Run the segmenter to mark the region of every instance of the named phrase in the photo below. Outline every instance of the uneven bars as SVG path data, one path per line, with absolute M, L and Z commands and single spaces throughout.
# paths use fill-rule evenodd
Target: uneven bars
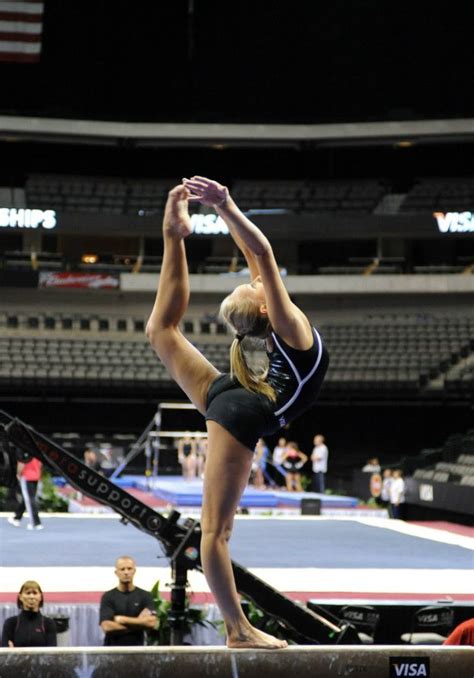
M 162 403 L 157 406 L 161 409 L 194 409 L 195 411 L 196 407 L 191 403 Z
M 186 430 L 184 431 L 168 431 L 152 432 L 151 437 L 158 437 L 156 438 L 165 437 L 172 437 L 176 438 L 188 436 L 189 437 L 207 437 L 207 432 L 197 431 L 193 432 L 193 431 Z

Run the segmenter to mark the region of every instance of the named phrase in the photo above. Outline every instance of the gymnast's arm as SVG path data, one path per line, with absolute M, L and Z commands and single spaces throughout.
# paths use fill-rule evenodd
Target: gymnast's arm
M 251 281 L 260 275 L 259 269 L 255 255 L 251 248 L 227 220 L 227 216 L 226 211 L 220 209 L 226 202 L 230 200 L 230 195 L 227 187 L 217 182 L 201 177 L 196 176 L 191 179 L 183 179 L 184 185 L 195 194 L 190 196 L 190 201 L 198 199 L 203 204 L 214 207 L 219 215 L 224 221 L 229 228 L 230 233 L 236 245 L 245 257 L 250 273 Z M 203 182 L 207 182 L 204 193 L 204 187 Z
M 266 302 L 264 311 L 268 313 L 270 323 L 275 331 L 291 346 L 299 350 L 309 349 L 313 344 L 313 336 L 311 327 L 308 320 L 301 310 L 292 302 L 281 278 L 270 242 L 260 229 L 243 214 L 231 197 L 227 188 L 207 178 L 196 176 L 189 180 L 184 180 L 186 186 L 191 193 L 190 200 L 198 200 L 204 204 L 214 206 L 218 214 L 222 217 L 229 228 L 230 232 L 236 243 L 242 243 L 250 252 L 256 264 L 264 287 Z
M 251 280 L 253 280 L 260 275 L 260 271 L 256 254 L 252 249 L 245 241 L 239 233 L 237 229 L 233 228 L 232 222 L 229 218 L 229 214 L 225 207 L 226 203 L 231 200 L 236 209 L 240 212 L 241 218 L 245 219 L 253 226 L 252 222 L 241 212 L 228 193 L 226 200 L 222 205 L 215 205 L 216 211 L 229 228 L 229 231 L 233 240 L 244 256 L 248 266 Z
M 233 240 L 238 248 L 242 253 L 246 261 L 249 271 L 251 280 L 253 280 L 260 275 L 258 264 L 256 257 L 250 248 L 245 243 L 235 230 L 229 227 L 229 231 Z M 219 206 L 216 206 L 216 210 L 220 217 L 227 223 L 225 212 L 221 211 Z

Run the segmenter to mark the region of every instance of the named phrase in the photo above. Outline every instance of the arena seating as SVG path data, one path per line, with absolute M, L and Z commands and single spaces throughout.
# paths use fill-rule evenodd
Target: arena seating
M 320 266 L 316 272 L 323 275 L 364 275 L 399 274 L 404 272 L 405 262 L 404 258 L 400 257 L 385 257 L 381 258 L 375 257 L 349 257 L 343 265 Z
M 366 214 L 373 211 L 386 190 L 382 183 L 376 180 L 358 181 L 329 181 L 323 182 L 309 181 L 305 182 L 289 181 L 235 181 L 232 190 L 233 195 L 240 206 L 244 209 L 276 209 L 280 208 L 300 212 L 345 212 Z
M 331 366 L 325 381 L 325 389 L 338 391 L 342 388 L 357 391 L 388 391 L 399 390 L 417 392 L 430 381 L 442 375 L 454 364 L 467 357 L 474 348 L 474 319 L 459 319 L 447 318 L 432 322 L 403 321 L 395 316 L 391 321 L 381 319 L 368 323 L 360 323 L 324 325 L 321 329 L 331 353 Z
M 14 390 L 34 389 L 60 391 L 65 389 L 85 393 L 96 387 L 109 391 L 151 391 L 158 382 L 169 382 L 170 378 L 148 343 L 144 339 L 136 340 L 71 339 L 44 337 L 1 337 L 0 342 L 0 388 Z M 202 344 L 198 346 L 219 369 L 228 369 L 228 349 L 224 346 Z
M 148 214 L 163 211 L 168 191 L 176 179 L 123 179 L 100 177 L 45 175 L 30 175 L 25 184 L 26 206 L 38 208 L 55 208 L 62 211 L 99 212 L 114 214 Z M 383 198 L 396 190 L 388 182 L 375 179 L 326 181 L 306 180 L 236 180 L 230 186 L 237 202 L 245 210 L 282 209 L 298 212 L 341 212 L 355 214 L 368 214 L 373 212 Z M 417 178 L 395 211 L 408 212 L 461 211 L 474 209 L 474 177 L 444 177 L 434 178 Z
M 165 179 L 153 181 L 132 180 L 102 177 L 94 177 L 42 175 L 32 175 L 26 180 L 25 189 L 27 206 L 46 209 L 52 206 L 56 209 L 68 212 L 74 211 L 85 212 L 104 212 L 112 214 L 131 214 L 155 212 L 163 209 L 168 190 L 173 185 L 174 181 Z
M 51 334 L 44 336 L 45 341 L 56 338 L 51 331 L 68 332 L 77 339 L 76 331 L 83 335 L 85 339 L 94 337 L 94 333 L 126 333 L 130 336 L 136 334 L 142 340 L 145 329 L 145 318 L 133 317 L 126 314 L 113 316 L 106 313 L 56 312 L 49 312 L 39 313 L 33 310 L 29 313 L 23 312 L 0 311 L 0 329 L 21 330 L 34 330 L 47 331 Z M 185 334 L 202 335 L 227 335 L 227 326 L 219 320 L 216 314 L 209 313 L 199 316 L 184 318 L 183 327 Z M 33 333 L 31 338 L 35 339 L 38 333 Z
M 40 252 L 8 251 L 7 250 L 0 254 L 0 268 L 7 270 L 47 270 L 51 271 L 56 270 L 65 270 L 65 261 L 62 253 Z
M 37 312 L 33 309 L 30 313 L 22 312 L 0 311 L 0 328 L 24 330 L 57 331 L 75 332 L 84 333 L 85 337 L 91 337 L 93 332 L 125 332 L 143 334 L 145 329 L 145 322 L 143 318 L 129 316 L 125 314 L 112 316 L 104 313 L 58 312 Z M 44 337 L 45 340 L 54 339 L 54 335 L 49 334 Z M 34 340 L 38 333 L 33 333 L 31 338 Z
M 233 272 L 241 270 L 248 265 L 243 257 L 219 256 L 207 256 L 204 260 L 198 267 L 197 272 L 200 273 L 219 274 Z
M 474 363 L 461 368 L 457 374 L 452 376 L 447 375 L 445 383 L 448 392 L 455 392 L 459 393 L 472 394 L 474 390 Z
M 474 486 L 474 428 L 464 433 L 451 435 L 441 447 L 435 450 L 424 450 L 418 458 L 420 466 L 413 471 L 413 477 L 418 480 L 424 480 L 438 482 L 449 482 L 464 485 Z
M 81 392 L 99 384 L 108 390 L 149 391 L 159 382 L 169 383 L 169 376 L 145 339 L 145 318 L 99 313 L 14 313 L 0 311 L 0 384 L 3 389 L 32 387 L 57 389 L 64 386 Z M 474 350 L 474 316 L 442 317 L 421 321 L 414 316 L 375 316 L 369 320 L 348 323 L 322 322 L 321 330 L 330 352 L 331 360 L 323 391 L 326 397 L 347 393 L 391 395 L 396 392 L 415 395 L 431 389 L 445 389 L 447 394 L 472 393 L 474 370 L 472 364 L 467 366 Z M 185 318 L 182 329 L 220 370 L 229 370 L 227 328 L 212 314 Z M 460 375 L 452 380 L 448 373 L 457 370 Z
M 321 181 L 313 179 L 261 180 L 236 179 L 228 185 L 238 204 L 246 211 L 282 210 L 300 215 L 317 214 L 323 221 L 325 213 L 340 214 L 342 219 L 354 215 L 388 215 L 450 211 L 474 210 L 474 177 L 440 178 L 408 179 L 402 194 L 396 182 L 381 178 Z M 149 179 L 61 175 L 29 175 L 24 187 L 25 205 L 31 208 L 53 208 L 66 212 L 86 212 L 127 215 L 162 215 L 168 191 L 177 179 Z M 311 258 L 290 264 L 291 273 L 304 273 L 328 275 L 388 275 L 405 273 L 424 274 L 473 274 L 474 260 L 469 248 L 465 251 L 451 247 L 441 251 L 421 253 L 409 257 L 377 255 L 374 237 L 364 252 L 366 257 L 348 257 L 346 252 L 312 263 Z M 116 252 L 97 252 L 100 260 L 96 263 L 80 262 L 80 252 L 75 259 L 56 253 L 38 253 L 33 257 L 30 253 L 15 251 L 9 246 L 0 263 L 0 269 L 17 270 L 35 269 L 41 271 L 68 270 L 115 274 L 133 270 L 137 272 L 160 272 L 161 257 L 147 255 L 143 260 Z M 199 261 L 190 256 L 189 262 L 191 273 L 227 273 L 231 266 L 231 257 L 216 256 L 222 252 L 199 252 Z M 200 206 L 192 203 L 190 212 L 199 211 Z M 244 263 L 232 261 L 232 266 L 239 269 Z
M 474 210 L 474 177 L 466 178 L 419 178 L 406 196 L 400 207 L 401 212 L 454 211 L 460 212 Z
M 114 214 L 148 214 L 163 211 L 168 191 L 176 181 L 172 179 L 147 180 L 73 176 L 33 175 L 26 180 L 25 191 L 27 206 L 38 208 L 54 208 L 68 212 L 72 211 L 87 212 L 104 212 Z M 322 181 L 280 180 L 256 181 L 236 180 L 231 187 L 235 199 L 243 209 L 283 209 L 298 212 L 333 211 L 357 214 L 367 214 L 373 211 L 387 190 L 381 181 L 373 180 Z
M 161 272 L 162 256 L 146 255 L 142 256 L 109 252 L 98 252 L 98 261 L 91 263 L 84 262 L 78 257 L 66 257 L 62 252 L 28 252 L 11 250 L 0 253 L 0 270 L 13 271 L 76 271 L 115 274 L 130 272 L 142 273 Z M 304 264 L 293 268 L 292 273 L 330 275 L 385 275 L 402 274 L 407 272 L 407 263 L 404 257 L 349 257 L 340 263 L 309 268 Z M 220 274 L 239 271 L 247 267 L 244 258 L 237 258 L 230 255 L 224 256 L 207 256 L 198 261 L 189 260 L 189 265 L 191 273 Z M 417 274 L 454 274 L 474 272 L 474 257 L 458 256 L 455 264 L 443 264 L 413 265 L 411 272 Z
M 140 258 L 136 255 L 125 255 L 110 253 L 98 253 L 98 262 L 92 263 L 83 262 L 79 259 L 67 258 L 62 253 L 6 251 L 0 257 L 0 269 L 20 271 L 25 270 L 52 271 L 76 271 L 115 274 L 123 272 L 161 272 L 162 256 L 152 256 L 146 255 Z

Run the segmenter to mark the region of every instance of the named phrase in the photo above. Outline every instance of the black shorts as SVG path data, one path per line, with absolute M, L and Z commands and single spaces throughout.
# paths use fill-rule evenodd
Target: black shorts
M 264 435 L 269 435 L 279 430 L 280 425 L 273 413 L 272 403 L 266 396 L 248 391 L 237 382 L 231 379 L 230 374 L 222 374 L 213 381 L 209 388 L 206 407 L 206 420 L 216 421 L 249 450 L 254 451 L 258 439 Z
M 291 462 L 287 461 L 283 462 L 282 466 L 288 471 L 291 473 L 299 473 L 303 466 L 304 466 L 304 461 L 300 460 L 296 462 Z

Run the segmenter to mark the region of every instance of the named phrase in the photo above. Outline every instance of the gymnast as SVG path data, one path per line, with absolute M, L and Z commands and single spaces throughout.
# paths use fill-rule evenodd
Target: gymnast
M 170 190 L 163 219 L 164 254 L 156 300 L 146 328 L 149 341 L 170 374 L 205 418 L 208 436 L 208 449 L 203 492 L 201 558 L 204 573 L 224 620 L 229 648 L 285 648 L 287 643 L 253 627 L 243 613 L 235 583 L 228 546 L 236 510 L 249 478 L 255 445 L 259 437 L 271 435 L 314 405 L 328 366 L 328 355 L 319 334 L 303 313 L 291 300 L 284 286 L 269 240 L 238 208 L 225 186 L 204 177 L 195 176 Z M 252 279 L 250 283 L 240 285 L 221 303 L 221 315 L 235 333 L 230 352 L 231 374 L 220 373 L 181 333 L 179 326 L 188 305 L 190 291 L 184 239 L 192 232 L 188 206 L 192 200 L 213 207 L 228 227 L 231 235 L 247 260 Z M 262 374 L 255 374 L 247 364 L 245 346 L 249 336 L 265 340 L 269 368 Z

